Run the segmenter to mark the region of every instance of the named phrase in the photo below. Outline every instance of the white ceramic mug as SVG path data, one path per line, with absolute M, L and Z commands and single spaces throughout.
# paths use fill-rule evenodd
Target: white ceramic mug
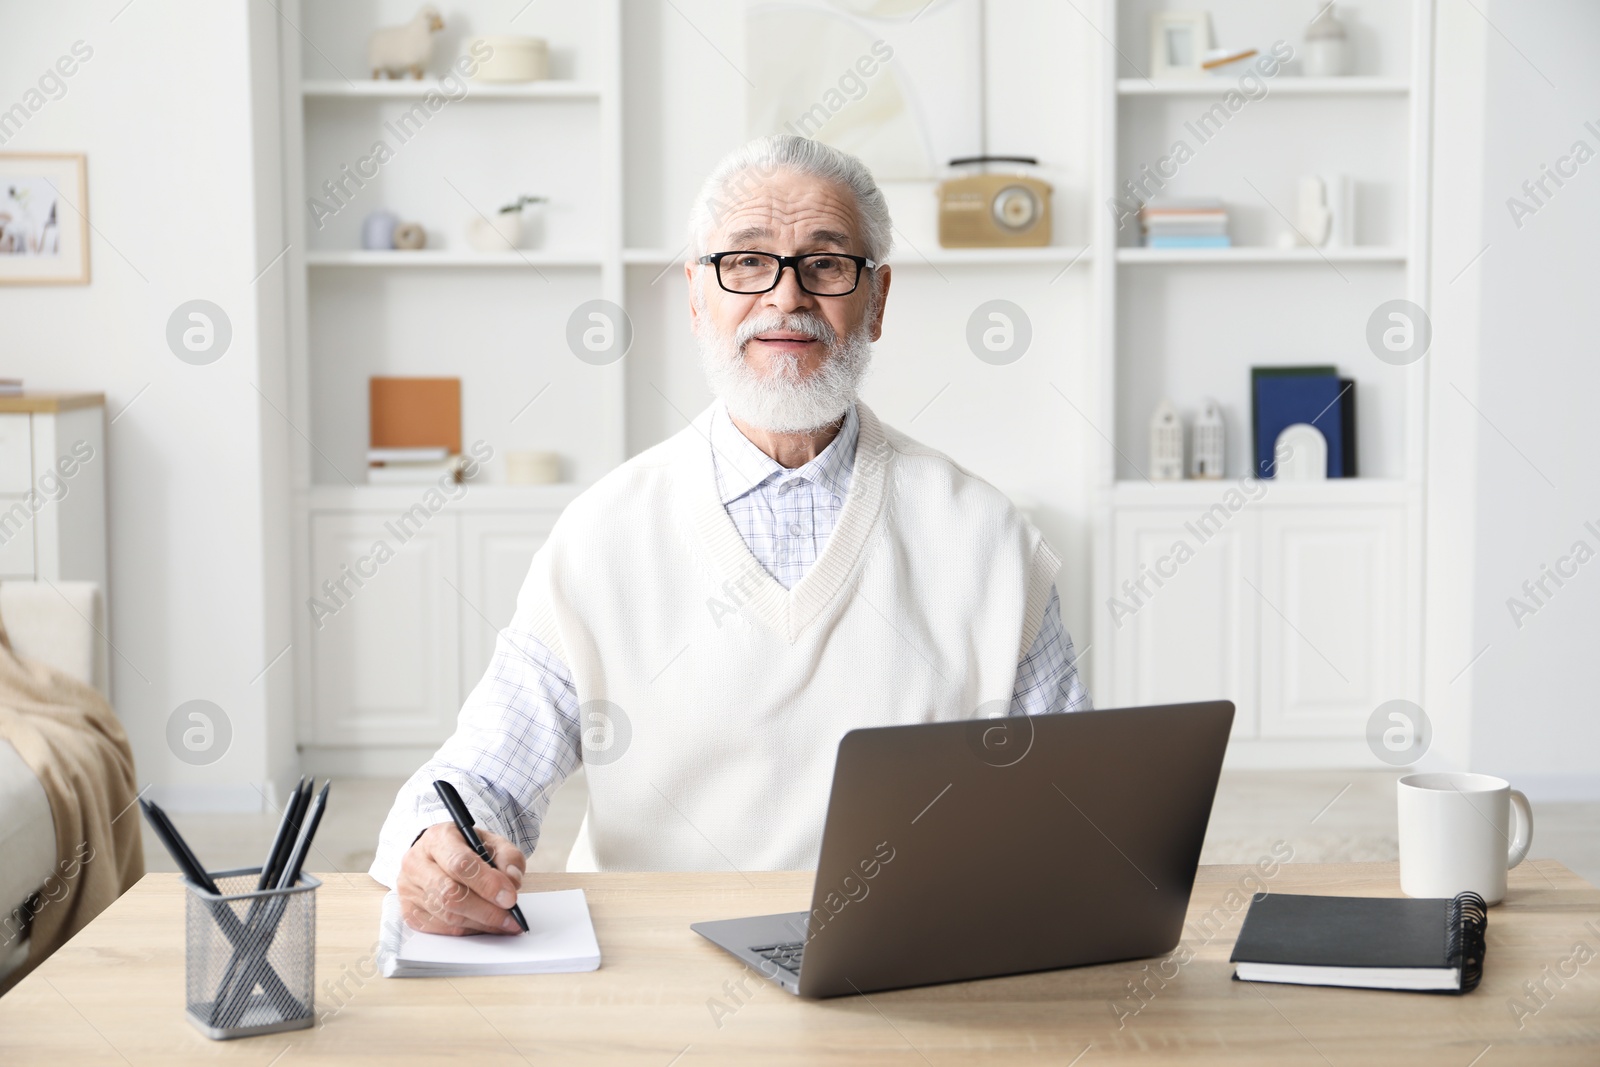
M 1411 897 L 1452 897 L 1467 889 L 1480 894 L 1488 905 L 1498 904 L 1506 894 L 1507 871 L 1525 859 L 1532 841 L 1533 821 L 1528 799 L 1503 779 L 1483 774 L 1450 772 L 1414 774 L 1403 777 L 1397 783 L 1401 890 Z M 1517 815 L 1514 834 L 1511 827 L 1513 809 Z

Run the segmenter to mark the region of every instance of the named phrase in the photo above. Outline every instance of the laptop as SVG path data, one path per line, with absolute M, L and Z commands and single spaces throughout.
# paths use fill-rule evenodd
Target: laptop
M 793 994 L 818 998 L 1164 955 L 1179 941 L 1234 713 L 1231 701 L 1211 702 L 856 729 L 840 740 L 810 911 L 694 923 L 691 928 Z

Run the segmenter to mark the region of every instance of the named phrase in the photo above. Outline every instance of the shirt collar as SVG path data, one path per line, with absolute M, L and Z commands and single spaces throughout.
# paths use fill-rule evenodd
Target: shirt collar
M 719 397 L 715 403 L 709 434 L 720 501 L 726 505 L 769 481 L 796 478 L 818 485 L 842 501 L 848 493 L 859 431 L 859 418 L 854 401 L 847 410 L 840 431 L 821 453 L 799 468 L 787 469 L 764 453 L 733 424 L 723 401 Z

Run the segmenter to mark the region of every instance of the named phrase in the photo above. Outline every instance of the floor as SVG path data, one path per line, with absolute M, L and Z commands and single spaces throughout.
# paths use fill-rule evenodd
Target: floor
M 1292 862 L 1325 862 L 1395 860 L 1397 852 L 1395 786 L 1399 771 L 1226 771 L 1222 777 L 1202 854 L 1204 863 L 1255 863 L 1281 841 L 1293 850 Z M 377 833 L 402 780 L 398 778 L 335 779 L 327 813 L 318 833 L 311 866 L 314 871 L 365 872 L 371 863 Z M 260 865 L 279 821 L 272 815 L 211 815 L 179 813 L 173 819 L 210 870 Z M 1535 804 L 1534 857 L 1556 859 L 1596 885 L 1600 885 L 1600 803 Z M 562 871 L 586 805 L 586 788 L 581 771 L 556 794 L 547 817 L 542 842 L 529 864 L 530 871 Z M 175 866 L 145 826 L 145 853 L 148 870 L 171 871 Z

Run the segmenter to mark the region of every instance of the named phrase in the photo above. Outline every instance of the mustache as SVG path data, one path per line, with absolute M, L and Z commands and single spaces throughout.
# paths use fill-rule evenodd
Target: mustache
M 781 331 L 798 333 L 831 346 L 837 341 L 837 333 L 825 319 L 815 313 L 803 311 L 787 314 L 773 311 L 765 313 L 741 323 L 733 338 L 735 349 L 742 353 L 747 343 L 755 337 L 765 333 Z

